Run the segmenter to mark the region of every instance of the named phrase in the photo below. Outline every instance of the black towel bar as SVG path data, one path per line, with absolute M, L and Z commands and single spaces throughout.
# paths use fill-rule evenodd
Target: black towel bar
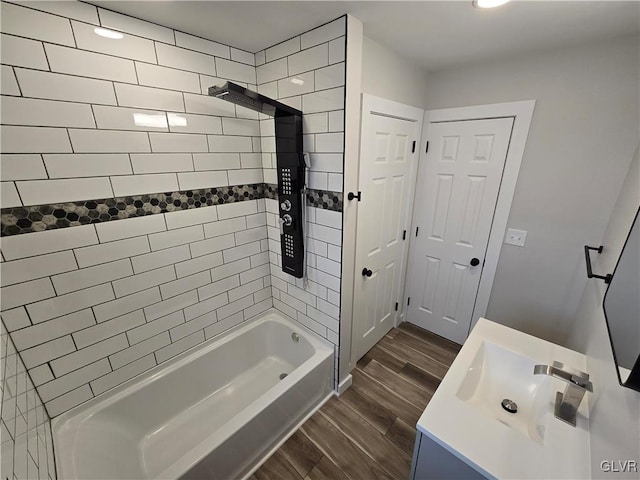
M 589 250 L 594 250 L 601 254 L 603 250 L 603 246 L 596 247 L 592 247 L 585 245 L 584 248 L 587 273 L 588 278 L 595 278 L 604 280 L 605 283 L 608 284 L 611 282 L 612 276 L 611 274 L 606 274 L 605 276 L 593 274 L 592 269 L 590 255 Z

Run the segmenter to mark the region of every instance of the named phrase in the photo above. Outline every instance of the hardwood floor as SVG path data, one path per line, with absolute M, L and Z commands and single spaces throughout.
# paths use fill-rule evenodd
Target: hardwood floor
M 354 384 L 341 396 L 332 398 L 317 412 L 254 473 L 250 480 L 365 480 L 380 479 L 405 480 L 409 477 L 413 446 L 416 432 L 415 425 L 459 350 L 461 346 L 405 322 L 398 328 L 394 328 L 360 360 L 352 372 Z

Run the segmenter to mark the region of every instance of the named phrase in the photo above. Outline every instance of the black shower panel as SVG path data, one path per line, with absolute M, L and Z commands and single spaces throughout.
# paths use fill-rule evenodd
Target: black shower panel
M 305 165 L 303 153 L 302 124 L 302 112 L 277 101 L 254 92 L 231 82 L 220 87 L 214 86 L 207 91 L 211 95 L 274 117 L 278 184 L 279 213 L 282 271 L 301 279 L 304 274 L 305 255 L 304 246 L 304 208 L 306 203 L 304 198 L 305 178 Z

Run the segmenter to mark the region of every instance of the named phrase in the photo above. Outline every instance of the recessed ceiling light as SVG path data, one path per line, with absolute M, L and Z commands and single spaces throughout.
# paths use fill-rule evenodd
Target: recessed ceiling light
M 95 33 L 100 36 L 111 39 L 121 39 L 123 38 L 123 34 L 121 33 L 106 29 L 97 27 L 93 29 Z
M 479 8 L 494 8 L 505 4 L 509 2 L 511 0 L 473 0 L 472 3 L 474 7 Z

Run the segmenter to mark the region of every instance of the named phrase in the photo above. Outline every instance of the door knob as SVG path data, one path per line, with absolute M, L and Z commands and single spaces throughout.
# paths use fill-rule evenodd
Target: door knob
M 470 265 L 475 267 L 475 266 L 479 265 L 480 261 L 479 259 L 474 257 L 474 258 L 471 259 L 470 264 Z
M 368 269 L 365 267 L 362 271 L 362 275 L 367 277 L 371 277 L 373 272 L 371 271 L 373 270 Z

